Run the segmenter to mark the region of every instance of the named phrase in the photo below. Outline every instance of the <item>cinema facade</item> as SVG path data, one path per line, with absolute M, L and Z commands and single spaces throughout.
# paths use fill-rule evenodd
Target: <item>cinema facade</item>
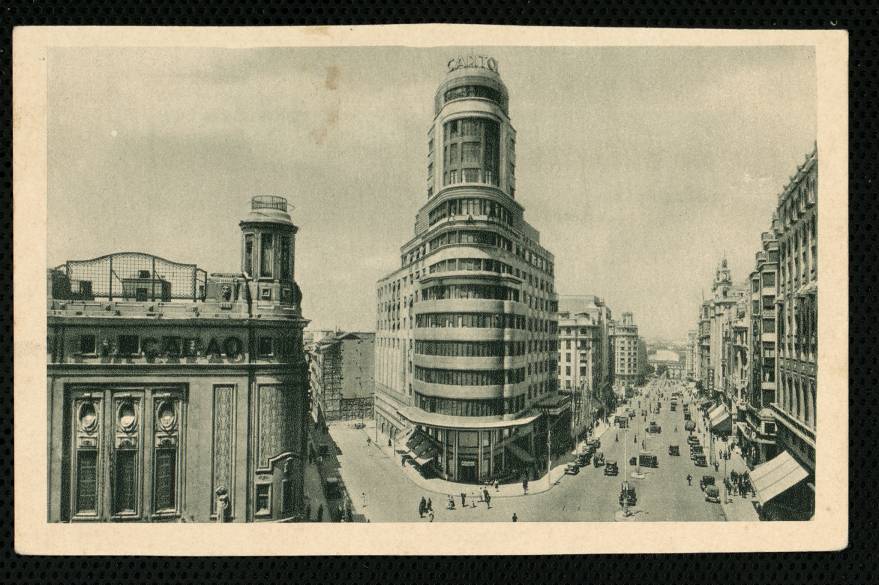
M 301 297 L 293 275 L 295 228 L 287 212 L 284 198 L 256 197 L 240 225 L 242 233 L 241 273 L 209 274 L 192 264 L 182 264 L 142 253 L 119 253 L 82 261 L 70 261 L 48 272 L 48 308 L 49 522 L 208 522 L 295 521 L 303 517 L 303 485 L 307 396 L 307 372 L 302 345 Z
M 570 399 L 557 393 L 558 338 L 553 254 L 540 244 L 540 233 L 524 219 L 524 207 L 515 199 L 516 134 L 509 117 L 509 97 L 494 58 L 471 55 L 448 60 L 448 72 L 435 93 L 435 115 L 427 134 L 426 200 L 416 214 L 414 237 L 400 248 L 400 267 L 377 282 L 377 326 L 375 346 L 375 414 L 378 433 L 391 442 L 404 463 L 410 462 L 425 474 L 468 483 L 538 476 L 546 471 L 548 449 L 559 453 L 570 429 Z

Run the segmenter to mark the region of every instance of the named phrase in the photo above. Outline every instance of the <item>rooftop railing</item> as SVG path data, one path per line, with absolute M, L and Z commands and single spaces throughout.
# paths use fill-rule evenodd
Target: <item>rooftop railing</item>
M 287 201 L 284 197 L 274 196 L 254 196 L 251 201 L 252 210 L 269 209 L 279 210 L 287 213 Z

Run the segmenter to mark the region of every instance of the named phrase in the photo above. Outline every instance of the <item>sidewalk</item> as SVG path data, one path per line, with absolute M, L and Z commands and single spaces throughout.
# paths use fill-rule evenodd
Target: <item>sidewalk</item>
M 318 508 L 322 506 L 322 522 L 331 522 L 329 506 L 325 497 L 319 472 L 316 464 L 312 463 L 307 463 L 305 467 L 304 478 L 304 490 L 306 502 L 310 504 L 310 517 L 306 521 L 315 521 L 317 514 Z
M 749 495 L 744 497 L 729 492 L 727 500 L 721 502 L 724 515 L 727 521 L 750 521 L 755 522 L 759 521 L 759 515 L 754 505 L 757 499 Z M 733 471 L 744 473 L 748 468 L 738 449 L 730 449 L 730 458 L 726 463 L 726 470 L 728 476 Z M 715 444 L 715 457 L 719 458 L 718 454 L 721 448 L 727 448 L 728 443 Z M 726 492 L 722 484 L 723 462 L 720 466 L 721 476 L 720 480 L 721 494 L 722 499 Z
M 486 486 L 481 484 L 459 483 L 448 481 L 438 478 L 424 478 L 411 464 L 401 468 L 405 476 L 413 483 L 423 489 L 439 494 L 457 496 L 464 492 L 471 497 L 479 494 L 484 487 L 489 487 L 489 492 L 492 498 L 501 498 L 520 497 L 547 492 L 560 482 L 565 475 L 567 460 L 551 469 L 548 481 L 546 476 L 528 482 L 528 494 L 524 494 L 521 482 L 509 484 L 500 484 L 496 491 L 493 486 Z M 393 452 L 393 447 L 387 447 L 387 439 L 379 436 L 379 442 L 372 441 L 372 445 L 380 450 L 386 457 L 399 461 L 401 456 Z M 600 438 L 611 427 L 602 421 L 592 434 L 593 438 Z M 375 437 L 375 423 L 371 420 L 364 429 L 364 437 Z

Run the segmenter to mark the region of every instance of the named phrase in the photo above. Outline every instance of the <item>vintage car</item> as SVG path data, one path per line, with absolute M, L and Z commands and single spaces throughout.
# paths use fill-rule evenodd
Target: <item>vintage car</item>
M 604 469 L 604 475 L 612 476 L 616 476 L 619 472 L 618 465 L 617 461 L 613 460 L 607 460 Z
M 684 419 L 685 421 L 689 421 L 692 420 L 691 414 L 689 412 L 685 412 L 684 415 Z
M 582 467 L 588 465 L 593 454 L 587 450 L 586 451 L 582 451 L 577 454 L 576 464 Z
M 575 462 L 569 462 L 566 466 L 565 470 L 565 474 L 574 475 L 578 474 L 580 470 L 580 466 Z
M 680 456 L 680 447 L 677 445 L 669 445 L 668 450 L 668 454 L 672 456 Z
M 716 481 L 715 477 L 711 475 L 703 475 L 700 481 L 700 489 L 704 489 L 708 486 L 715 485 Z
M 690 450 L 690 455 L 691 459 L 698 455 L 704 456 L 704 448 L 698 444 L 694 444 L 696 445 L 691 445 Z
M 707 465 L 707 460 L 705 456 L 703 455 L 698 455 L 694 457 L 693 456 L 693 461 L 696 466 L 701 467 L 706 467 Z
M 656 455 L 652 453 L 640 453 L 638 457 L 638 461 L 641 466 L 645 467 L 658 468 L 658 459 Z
M 633 506 L 637 504 L 636 488 L 627 481 L 622 484 L 619 498 L 619 502 L 622 507 L 625 504 L 629 506 Z
M 705 498 L 706 501 L 716 503 L 720 503 L 720 496 L 719 489 L 714 485 L 709 485 L 704 488 Z
M 691 445 L 696 445 L 700 444 L 700 439 L 696 436 L 691 435 L 687 437 L 687 442 Z
M 628 425 L 628 420 L 629 420 L 627 416 L 620 415 L 616 415 L 614 419 L 614 424 L 618 425 L 620 429 L 621 428 L 626 428 Z
M 645 428 L 645 432 L 650 433 L 661 433 L 661 426 L 656 423 L 656 421 L 651 421 L 649 425 Z
M 604 464 L 605 460 L 604 454 L 600 451 L 597 451 L 594 456 L 593 459 L 593 463 L 596 468 Z

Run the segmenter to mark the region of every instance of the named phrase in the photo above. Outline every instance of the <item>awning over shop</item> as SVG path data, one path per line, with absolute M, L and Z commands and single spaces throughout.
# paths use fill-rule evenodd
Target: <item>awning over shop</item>
M 435 458 L 436 454 L 437 453 L 432 453 L 427 456 L 421 457 L 415 457 L 414 459 L 415 463 L 419 465 L 423 465 L 431 461 Z
M 711 411 L 708 414 L 710 428 L 712 432 L 726 432 L 728 433 L 732 431 L 731 418 L 729 412 L 724 405 L 721 404 Z
M 534 463 L 536 460 L 534 456 L 533 456 L 525 450 L 512 443 L 506 446 L 508 450 L 514 454 L 518 458 L 522 461 L 526 463 Z
M 809 474 L 787 451 L 783 452 L 771 460 L 754 468 L 749 474 L 751 482 L 756 492 L 760 503 L 764 505 L 777 496 L 807 478 Z

